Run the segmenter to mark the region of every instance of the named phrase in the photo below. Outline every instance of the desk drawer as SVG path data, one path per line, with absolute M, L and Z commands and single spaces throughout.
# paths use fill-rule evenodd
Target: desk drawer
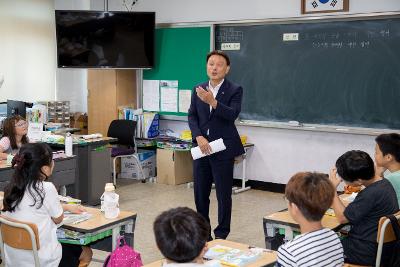
M 61 171 L 66 170 L 75 169 L 76 167 L 76 157 L 73 158 L 60 160 L 56 160 L 53 172 Z
M 55 172 L 53 172 L 53 174 L 49 179 L 49 181 L 53 182 L 56 187 L 58 187 L 64 185 L 74 184 L 75 182 L 76 176 L 75 169 L 69 169 L 71 170 L 66 170 Z

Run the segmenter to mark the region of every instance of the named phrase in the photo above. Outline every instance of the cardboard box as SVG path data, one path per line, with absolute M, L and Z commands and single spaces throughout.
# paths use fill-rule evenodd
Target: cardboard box
M 78 133 L 81 134 L 88 134 L 88 117 L 86 113 L 79 112 L 75 112 L 70 118 L 70 127 L 73 128 L 78 128 L 82 130 Z
M 142 167 L 144 173 L 145 179 L 152 177 L 155 177 L 156 158 L 155 151 L 147 150 L 138 150 L 138 157 Z M 137 179 L 142 179 L 141 175 L 138 168 L 137 169 L 136 160 L 132 157 L 122 157 L 121 160 L 121 172 L 118 177 L 122 178 Z
M 193 181 L 193 161 L 191 156 L 190 151 L 178 151 L 167 149 L 157 149 L 157 183 L 165 184 L 174 185 L 191 182 Z

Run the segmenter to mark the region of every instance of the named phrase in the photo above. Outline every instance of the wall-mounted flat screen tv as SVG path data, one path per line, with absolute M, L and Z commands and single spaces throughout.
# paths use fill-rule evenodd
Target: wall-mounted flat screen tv
M 152 68 L 154 64 L 155 12 L 116 12 L 82 11 L 69 11 L 55 10 L 56 28 L 57 50 L 58 68 L 119 68 L 123 69 L 140 68 Z

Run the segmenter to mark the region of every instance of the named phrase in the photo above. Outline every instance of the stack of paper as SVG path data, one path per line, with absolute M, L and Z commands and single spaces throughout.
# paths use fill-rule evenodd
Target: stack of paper
M 209 143 L 210 146 L 212 151 L 211 154 L 213 154 L 222 151 L 226 149 L 226 146 L 225 146 L 222 138 L 218 139 Z M 195 147 L 191 149 L 191 153 L 194 160 L 207 156 L 206 154 L 202 153 L 199 147 Z
M 85 212 L 84 212 L 80 214 L 74 214 L 65 212 L 64 215 L 63 221 L 59 224 L 56 226 L 59 227 L 65 224 L 77 224 L 81 222 L 85 221 L 91 218 L 92 216 L 92 214 Z

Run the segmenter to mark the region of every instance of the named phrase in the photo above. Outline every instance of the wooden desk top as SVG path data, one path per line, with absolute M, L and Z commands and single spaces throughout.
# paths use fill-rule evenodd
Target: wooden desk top
M 73 146 L 77 146 L 81 147 L 84 146 L 88 146 L 92 144 L 106 144 L 118 141 L 118 139 L 117 138 L 109 137 L 100 137 L 102 138 L 97 138 L 85 140 L 85 142 L 79 143 L 73 143 Z M 52 147 L 63 148 L 66 146 L 64 144 L 56 143 L 46 143 L 48 144 Z
M 77 224 L 66 224 L 61 227 L 63 228 L 79 232 L 88 233 L 96 232 L 97 231 L 130 219 L 135 219 L 138 213 L 126 211 L 121 211 L 118 217 L 114 219 L 106 219 L 100 209 L 88 207 L 85 207 L 87 211 L 94 216 L 88 220 L 82 222 Z
M 245 266 L 247 267 L 255 267 L 266 266 L 275 263 L 277 259 L 277 255 L 276 251 L 272 251 L 268 252 L 264 252 L 261 258 L 255 262 L 248 265 Z M 249 249 L 249 245 L 231 241 L 218 239 L 218 240 L 209 241 L 208 246 L 211 247 L 218 245 L 221 245 L 233 248 L 242 249 L 240 250 L 245 250 Z M 143 266 L 146 267 L 161 267 L 164 261 L 165 260 L 159 260 L 152 263 Z M 227 265 L 222 265 L 225 266 Z
M 113 142 L 118 140 L 117 138 L 111 137 L 102 137 L 100 138 L 86 139 L 85 142 L 88 143 L 104 142 L 106 141 L 109 142 Z
M 265 216 L 264 219 L 269 221 L 286 225 L 296 228 L 300 229 L 300 225 L 292 219 L 292 218 L 289 213 L 289 211 L 280 211 L 282 212 L 278 212 Z M 322 223 L 323 227 L 331 229 L 334 229 L 341 225 L 338 221 L 335 216 L 324 215 L 322 219 Z
M 290 215 L 288 210 L 284 210 L 286 211 L 282 211 L 271 214 L 264 217 L 264 220 L 267 220 L 288 225 L 292 227 L 300 228 L 298 223 L 294 221 Z M 335 229 L 339 226 L 341 225 L 338 221 L 335 216 L 324 215 L 322 219 L 322 226 L 330 229 Z M 350 196 L 350 194 L 342 194 L 338 196 L 346 207 L 348 206 L 350 202 L 344 199 Z
M 0 160 L 0 172 L 3 169 L 11 169 L 11 165 L 7 165 L 6 162 L 8 161 L 4 160 Z M 56 165 L 58 163 L 56 162 L 68 160 L 72 159 L 76 157 L 75 155 L 74 155 L 70 157 L 66 157 L 58 158 L 54 159 Z

